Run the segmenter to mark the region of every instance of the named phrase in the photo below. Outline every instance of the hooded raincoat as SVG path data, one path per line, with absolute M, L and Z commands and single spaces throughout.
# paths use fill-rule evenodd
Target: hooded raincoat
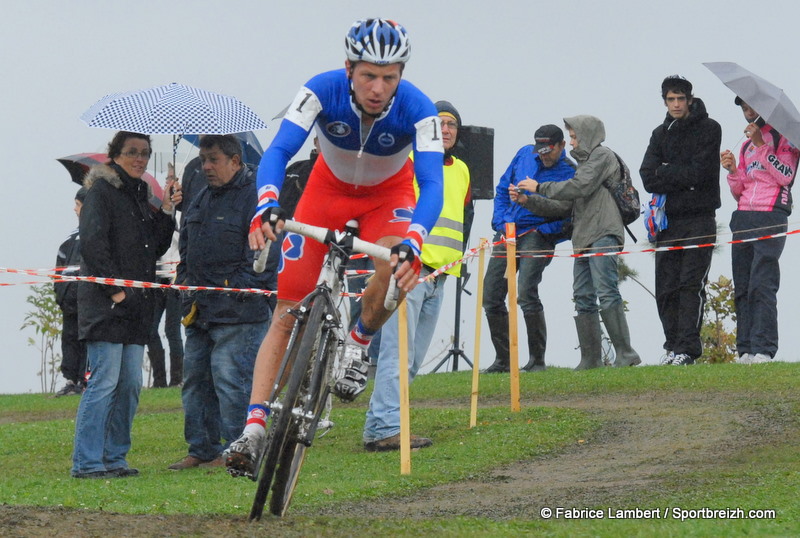
M 620 171 L 619 163 L 613 151 L 601 145 L 605 138 L 604 125 L 600 119 L 589 115 L 580 115 L 563 119 L 575 133 L 579 145 L 569 153 L 578 162 L 578 167 L 573 178 L 566 181 L 539 183 L 537 192 L 552 199 L 573 201 L 573 222 L 572 243 L 577 253 L 588 248 L 597 240 L 606 236 L 614 236 L 621 246 L 624 241 L 624 228 L 618 207 L 609 191 L 603 184 L 605 180 L 614 177 L 619 177 Z

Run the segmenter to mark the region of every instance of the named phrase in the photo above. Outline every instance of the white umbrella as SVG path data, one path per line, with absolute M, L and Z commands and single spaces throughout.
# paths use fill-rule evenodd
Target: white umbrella
M 713 73 L 730 89 L 753 109 L 768 123 L 776 129 L 794 145 L 800 148 L 800 113 L 782 89 L 733 62 L 710 62 L 703 64 Z
M 170 134 L 174 135 L 195 134 L 229 134 L 268 128 L 266 124 L 247 106 L 235 98 L 176 83 L 136 91 L 116 93 L 105 96 L 86 111 L 80 118 L 89 126 L 135 132 L 143 134 Z

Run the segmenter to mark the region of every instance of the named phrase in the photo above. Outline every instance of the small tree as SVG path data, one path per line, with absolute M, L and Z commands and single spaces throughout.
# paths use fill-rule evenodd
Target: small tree
M 40 351 L 40 369 L 37 374 L 41 379 L 41 389 L 42 393 L 54 392 L 58 368 L 61 357 L 57 344 L 60 340 L 63 320 L 61 311 L 55 300 L 55 291 L 52 283 L 32 286 L 32 294 L 27 297 L 26 301 L 33 306 L 35 310 L 28 312 L 25 317 L 21 330 L 33 326 L 38 339 L 28 337 L 28 345 L 35 347 Z
M 709 282 L 706 287 L 706 302 L 704 308 L 704 318 L 701 330 L 701 338 L 704 350 L 702 362 L 713 363 L 733 362 L 737 357 L 736 342 L 736 332 L 735 328 L 736 316 L 734 297 L 734 288 L 732 280 L 721 275 L 717 281 Z M 731 322 L 735 325 L 729 330 L 726 326 Z

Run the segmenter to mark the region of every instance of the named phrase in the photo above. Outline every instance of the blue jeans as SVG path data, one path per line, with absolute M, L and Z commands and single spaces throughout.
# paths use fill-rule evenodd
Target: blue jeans
M 214 324 L 205 329 L 192 325 L 187 328 L 183 372 L 182 402 L 184 410 L 184 437 L 189 446 L 189 455 L 205 460 L 214 459 L 234 440 L 240 436 L 245 424 L 251 389 L 255 360 L 260 345 L 266 333 L 269 322 L 234 324 L 230 325 Z
M 544 310 L 539 296 L 538 287 L 542 280 L 543 271 L 552 262 L 552 257 L 531 257 L 530 254 L 553 254 L 554 245 L 539 233 L 533 230 L 517 238 L 517 253 L 516 260 L 518 272 L 518 302 L 523 314 L 534 314 Z M 488 315 L 499 315 L 507 313 L 506 299 L 508 287 L 506 276 L 506 244 L 502 243 L 494 248 L 484 279 L 483 308 Z M 501 238 L 501 234 L 497 233 L 494 239 L 495 243 Z
M 89 341 L 87 345 L 87 357 L 91 376 L 80 402 L 76 418 L 72 473 L 82 473 L 127 468 L 126 456 L 131 446 L 131 431 L 133 419 L 137 409 L 142 382 L 142 367 L 144 346 L 97 341 Z
M 599 256 L 575 258 L 574 269 L 573 293 L 576 311 L 580 314 L 592 314 L 598 312 L 598 300 L 600 310 L 605 310 L 613 307 L 622 302 L 618 287 L 618 256 Z M 604 236 L 593 243 L 587 252 L 620 252 L 622 247 L 614 236 Z
M 382 335 L 373 391 L 366 416 L 363 438 L 365 442 L 377 441 L 398 434 L 400 429 L 399 358 L 399 336 L 398 315 L 396 311 L 381 329 Z M 408 327 L 407 325 L 409 356 L 408 364 L 409 383 L 413 380 L 423 362 L 432 339 L 442 304 L 446 275 L 442 274 L 433 282 L 426 281 L 419 284 L 406 297 Z M 422 277 L 428 272 L 423 268 Z

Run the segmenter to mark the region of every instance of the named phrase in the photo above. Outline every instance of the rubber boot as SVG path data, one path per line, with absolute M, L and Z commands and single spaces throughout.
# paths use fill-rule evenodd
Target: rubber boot
M 574 317 L 580 346 L 581 358 L 579 365 L 574 370 L 583 370 L 603 367 L 602 356 L 600 318 L 598 313 L 590 314 L 579 314 Z
M 529 352 L 529 361 L 521 370 L 528 372 L 545 370 L 545 356 L 547 333 L 545 316 L 543 311 L 530 314 L 525 314 L 524 318 L 526 326 Z
M 601 311 L 601 317 L 614 347 L 616 355 L 614 366 L 619 367 L 634 366 L 640 364 L 641 360 L 637 352 L 631 347 L 629 330 L 624 310 L 624 305 L 620 302 L 618 305 Z
M 178 386 L 182 383 L 183 367 L 183 354 L 179 353 L 174 353 L 170 352 L 170 378 L 169 387 Z
M 509 353 L 509 339 L 508 332 L 509 328 L 508 313 L 498 314 L 487 314 L 487 317 L 491 338 L 496 354 L 495 362 L 486 369 L 483 373 L 505 373 L 510 371 Z
M 153 388 L 162 388 L 167 387 L 166 371 L 165 366 L 165 355 L 163 349 L 152 349 L 148 348 L 148 355 L 153 375 Z

